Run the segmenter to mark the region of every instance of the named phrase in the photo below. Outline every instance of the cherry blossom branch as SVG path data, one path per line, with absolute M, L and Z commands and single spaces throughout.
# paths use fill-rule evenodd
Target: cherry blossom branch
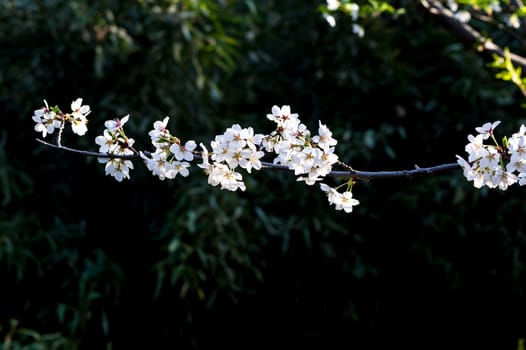
M 337 210 L 343 210 L 348 213 L 360 202 L 353 197 L 352 190 L 357 180 L 368 181 L 375 179 L 409 178 L 462 168 L 465 177 L 477 188 L 484 187 L 506 189 L 513 184 L 526 185 L 526 126 L 522 125 L 519 131 L 499 143 L 493 133 L 500 121 L 485 124 L 476 128 L 477 136 L 469 135 L 465 149 L 469 156 L 467 160 L 457 155 L 457 162 L 424 168 L 395 171 L 359 171 L 340 161 L 335 149 L 337 142 L 329 128 L 320 121 L 317 134 L 312 133 L 301 121 L 297 113 L 291 113 L 290 106 L 273 106 L 266 118 L 277 124 L 276 128 L 268 135 L 255 133 L 252 127 L 243 128 L 238 124 L 232 125 L 210 142 L 211 153 L 204 144 L 200 143 L 201 151 L 196 150 L 197 143 L 191 139 L 184 143 L 168 129 L 169 116 L 153 123 L 153 129 L 148 133 L 155 152 L 138 151 L 133 147 L 135 140 L 125 135 L 124 126 L 128 121 L 130 115 L 105 121 L 103 134 L 94 138 L 100 152 L 91 152 L 63 146 L 59 140 L 65 124 L 71 125 L 72 132 L 81 136 L 87 132 L 87 116 L 91 111 L 90 106 L 82 104 L 82 99 L 78 98 L 71 103 L 71 113 L 64 113 L 57 107 L 44 106 L 34 111 L 35 131 L 45 136 L 59 129 L 56 145 L 37 138 L 39 143 L 49 147 L 82 155 L 97 157 L 99 163 L 104 163 L 106 175 L 112 176 L 119 182 L 130 178 L 130 172 L 134 167 L 133 160 L 140 160 L 152 174 L 162 180 L 189 176 L 190 162 L 200 158 L 199 166 L 208 176 L 208 184 L 230 191 L 245 190 L 246 188 L 240 168 L 249 173 L 263 169 L 292 170 L 299 180 L 310 186 L 317 184 Z M 334 187 L 321 182 L 328 177 L 340 179 L 344 182 Z M 274 154 L 273 162 L 262 161 L 263 156 Z M 489 145 L 483 144 L 488 138 L 495 144 Z M 334 170 L 336 166 L 347 170 Z
M 331 171 L 325 176 L 342 179 L 350 179 L 366 181 L 381 179 L 404 178 L 412 178 L 418 176 L 429 175 L 445 171 L 460 169 L 459 163 L 449 163 L 440 165 L 422 168 L 415 165 L 415 169 L 409 170 L 381 171 L 360 171 L 356 170 L 338 171 Z M 47 142 L 37 138 L 36 141 L 48 147 L 66 151 L 86 156 L 101 158 L 114 159 L 137 160 L 141 159 L 140 154 L 132 154 L 126 155 L 96 152 L 81 150 Z M 289 167 L 285 165 L 262 161 L 261 164 L 263 169 L 285 170 L 290 171 Z M 147 156 L 150 156 L 150 152 L 146 151 L 140 151 Z M 348 167 L 346 164 L 340 163 L 341 166 Z M 195 155 L 200 158 L 200 154 L 193 154 Z

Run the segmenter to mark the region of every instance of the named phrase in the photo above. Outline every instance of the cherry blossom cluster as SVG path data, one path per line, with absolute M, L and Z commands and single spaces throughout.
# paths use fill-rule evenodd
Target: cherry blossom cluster
M 221 135 L 217 135 L 211 143 L 212 152 L 210 156 L 210 163 L 208 150 L 201 142 L 202 156 L 203 162 L 199 166 L 204 169 L 208 176 L 208 183 L 213 186 L 218 186 L 222 189 L 234 191 L 240 188 L 243 192 L 246 188 L 242 178 L 242 174 L 235 170 L 239 167 L 245 169 L 249 174 L 253 169 L 258 170 L 262 168 L 261 158 L 264 156 L 264 152 L 260 150 L 260 145 L 265 135 L 259 134 L 254 134 L 253 127 L 243 128 L 238 124 L 234 124 Z
M 165 117 L 162 121 L 158 121 L 154 122 L 154 129 L 149 132 L 151 142 L 155 149 L 153 153 L 146 154 L 145 152 L 141 152 L 141 157 L 145 160 L 147 167 L 153 175 L 158 176 L 162 181 L 166 178 L 173 179 L 179 174 L 184 177 L 189 175 L 190 162 L 195 158 L 193 152 L 196 147 L 196 142 L 191 140 L 182 145 L 179 139 L 171 134 L 167 127 L 169 117 Z
M 320 121 L 317 134 L 313 135 L 300 120 L 298 114 L 291 112 L 290 106 L 286 105 L 281 107 L 273 106 L 266 118 L 276 123 L 276 128 L 268 135 L 255 133 L 252 127 L 243 128 L 238 124 L 234 124 L 212 140 L 209 146 L 210 150 L 201 142 L 199 151 L 195 140 L 183 142 L 168 130 L 169 117 L 153 122 L 153 129 L 148 132 L 154 151 L 137 151 L 134 147 L 135 140 L 128 137 L 123 129 L 130 116 L 105 121 L 103 133 L 95 138 L 95 142 L 99 147 L 99 154 L 85 153 L 97 156 L 99 162 L 105 164 L 105 173 L 120 182 L 130 178 L 130 172 L 134 167 L 132 160 L 140 158 L 152 174 L 162 180 L 175 178 L 178 174 L 186 178 L 189 174 L 190 162 L 200 158 L 199 166 L 208 176 L 208 184 L 227 190 L 234 191 L 238 190 L 245 191 L 246 187 L 240 169 L 250 174 L 265 167 L 284 167 L 293 171 L 300 181 L 312 186 L 330 174 L 335 164 L 341 164 L 334 150 L 337 142 L 329 128 Z M 83 135 L 87 132 L 87 116 L 91 111 L 89 106 L 81 104 L 83 99 L 79 98 L 71 103 L 72 113 L 62 113 L 58 107 L 50 108 L 45 100 L 45 106 L 34 111 L 35 131 L 41 133 L 44 138 L 58 129 L 62 131 L 66 123 L 70 123 L 74 134 Z M 354 181 L 350 179 L 345 183 L 335 188 L 321 182 L 320 186 L 322 191 L 326 193 L 329 203 L 334 205 L 336 209 L 350 212 L 360 202 L 353 198 L 351 191 Z M 271 153 L 276 154 L 272 163 L 262 162 L 263 157 Z M 337 190 L 344 185 L 348 186 L 343 193 Z M 63 147 L 58 138 L 57 147 Z
M 69 113 L 64 113 L 57 107 L 49 108 L 47 101 L 44 100 L 45 106 L 39 109 L 35 110 L 32 118 L 35 123 L 35 132 L 41 132 L 44 138 L 48 134 L 52 134 L 55 129 L 63 129 L 66 122 L 71 124 L 72 131 L 80 136 L 84 135 L 87 131 L 87 120 L 86 116 L 91 112 L 89 105 L 82 105 L 82 98 L 78 98 L 72 102 L 70 106 L 72 111 Z
M 97 136 L 95 139 L 95 143 L 99 145 L 99 152 L 119 156 L 128 156 L 135 155 L 137 152 L 133 149 L 134 139 L 127 137 L 122 126 L 129 120 L 129 115 L 127 115 L 121 119 L 108 120 L 103 125 L 107 128 L 103 131 L 103 135 Z M 134 168 L 132 161 L 128 159 L 116 157 L 106 158 L 98 158 L 98 161 L 105 164 L 105 173 L 114 177 L 119 182 L 125 178 L 130 179 L 129 171 Z
M 267 114 L 267 118 L 277 124 L 276 130 L 262 140 L 266 151 L 275 153 L 274 164 L 282 164 L 293 170 L 299 181 L 303 181 L 308 185 L 312 185 L 326 177 L 332 170 L 333 165 L 339 162 L 338 156 L 334 153 L 337 140 L 332 137 L 332 133 L 327 126 L 319 122 L 318 134 L 313 136 L 306 126 L 300 120 L 298 114 L 291 113 L 290 106 L 272 106 L 271 114 Z M 335 205 L 336 210 L 343 210 L 347 212 L 352 212 L 354 206 L 358 205 L 359 201 L 353 198 L 351 190 L 354 181 L 350 180 L 342 185 L 347 185 L 347 190 L 343 193 L 338 192 L 338 188 L 333 188 L 325 184 L 320 184 L 321 189 L 327 194 L 329 203 Z
M 519 132 L 515 133 L 509 138 L 503 138 L 501 146 L 494 136 L 494 131 L 501 121 L 496 121 L 492 123 L 488 123 L 476 128 L 477 135 L 468 135 L 469 143 L 465 146 L 465 150 L 468 154 L 467 160 L 457 155 L 457 162 L 462 167 L 464 175 L 468 180 L 473 182 L 475 188 L 480 188 L 484 186 L 505 190 L 511 185 L 517 183 L 521 186 L 526 184 L 526 126 L 521 125 Z M 483 144 L 488 139 L 492 139 L 492 144 Z
M 323 183 L 320 184 L 321 189 L 325 192 L 328 197 L 328 201 L 335 206 L 335 210 L 343 210 L 346 212 L 352 212 L 354 206 L 358 205 L 359 201 L 352 196 L 351 187 L 352 189 L 352 183 L 348 184 L 342 184 L 348 186 L 348 188 L 345 192 L 341 193 L 335 188 L 333 188 Z
M 267 114 L 267 118 L 272 121 L 276 122 L 277 128 L 270 136 L 264 139 L 265 149 L 269 152 L 273 152 L 278 154 L 273 163 L 285 165 L 290 169 L 294 171 L 295 175 L 299 175 L 298 180 L 303 181 L 308 185 L 312 185 L 330 173 L 334 164 L 338 162 L 338 157 L 334 152 L 337 142 L 332 136 L 332 132 L 324 125 L 319 122 L 319 134 L 311 137 L 311 133 L 307 128 L 299 119 L 298 114 L 291 113 L 289 106 L 279 107 L 275 105 L 272 109 L 272 114 Z

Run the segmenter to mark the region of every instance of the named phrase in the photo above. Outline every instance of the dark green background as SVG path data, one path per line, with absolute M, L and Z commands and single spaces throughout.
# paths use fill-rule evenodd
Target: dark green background
M 324 1 L 117 1 L 5 0 L 0 2 L 0 263 L 0 340 L 5 346 L 12 319 L 20 323 L 10 348 L 50 349 L 221 348 L 225 346 L 323 348 L 363 348 L 411 346 L 426 348 L 452 347 L 514 349 L 526 333 L 526 283 L 524 265 L 525 190 L 516 186 L 507 191 L 474 189 L 459 170 L 413 179 L 395 179 L 356 183 L 352 193 L 362 203 L 350 214 L 334 210 L 317 186 L 307 187 L 288 172 L 262 171 L 246 177 L 247 191 L 232 193 L 207 185 L 206 176 L 195 166 L 188 178 L 160 181 L 137 162 L 131 180 L 117 184 L 96 160 L 38 145 L 31 114 L 46 101 L 67 111 L 73 99 L 81 96 L 92 108 L 87 136 L 79 137 L 66 131 L 62 142 L 72 147 L 97 151 L 94 138 L 102 132 L 104 120 L 131 114 L 126 130 L 139 149 L 151 149 L 147 134 L 154 121 L 170 116 L 170 130 L 181 139 L 207 143 L 234 123 L 268 134 L 274 126 L 265 117 L 273 105 L 288 105 L 314 133 L 320 120 L 329 126 L 338 140 L 339 158 L 359 170 L 402 170 L 456 162 L 455 154 L 463 155 L 468 134 L 487 121 L 502 120 L 496 134 L 503 136 L 516 131 L 524 120 L 523 97 L 512 84 L 494 79 L 496 71 L 412 1 L 395 1 L 393 5 L 406 7 L 406 14 L 398 18 L 385 14 L 361 21 L 366 34 L 362 40 L 352 34 L 349 18 L 338 17 L 335 29 L 328 26 L 317 9 Z M 512 47 L 520 41 L 504 41 Z

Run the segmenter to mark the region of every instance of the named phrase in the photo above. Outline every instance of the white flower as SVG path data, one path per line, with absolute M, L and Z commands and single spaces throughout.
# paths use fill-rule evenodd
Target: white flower
M 242 180 L 242 175 L 229 168 L 225 164 L 219 163 L 213 163 L 208 169 L 209 172 L 208 183 L 213 186 L 217 186 L 220 185 L 220 188 L 232 191 L 236 191 L 238 189 L 245 191 L 246 187 Z
M 336 20 L 334 16 L 329 14 L 323 14 L 323 16 L 326 21 L 329 25 L 329 26 L 334 28 L 336 25 Z
M 114 132 L 118 131 L 118 129 L 122 128 L 124 125 L 129 119 L 129 114 L 120 119 L 116 118 L 117 119 L 109 120 L 105 121 L 104 125 L 109 131 Z
M 328 10 L 333 11 L 338 9 L 340 5 L 340 1 L 338 0 L 327 0 L 327 6 Z
M 267 114 L 267 118 L 272 121 L 274 121 L 279 124 L 278 125 L 286 127 L 286 126 L 290 121 L 295 122 L 298 118 L 298 114 L 292 113 L 289 105 L 284 105 L 281 107 L 276 106 L 278 105 L 274 105 L 271 110 L 272 114 Z
M 358 205 L 359 201 L 353 198 L 351 191 L 346 191 L 343 193 L 338 192 L 337 190 L 321 182 L 320 186 L 321 190 L 327 194 L 329 203 L 335 205 L 335 210 L 343 210 L 347 213 L 352 212 L 354 206 Z
M 48 106 L 47 101 L 44 100 L 45 106 L 41 108 L 34 111 L 34 115 L 32 117 L 33 121 L 36 123 L 34 129 L 37 132 L 41 132 L 44 139 L 48 134 L 52 134 L 56 128 L 60 128 L 62 123 L 60 118 L 56 114 L 56 113 L 50 110 Z
M 153 125 L 154 129 L 148 132 L 151 139 L 152 144 L 156 147 L 160 147 L 160 142 L 161 142 L 163 138 L 165 142 L 167 140 L 171 137 L 169 130 L 167 129 L 167 125 L 169 120 L 168 116 L 163 119 L 163 121 L 155 121 Z
M 206 173 L 209 173 L 211 168 L 211 164 L 209 162 L 209 153 L 207 149 L 203 143 L 200 143 L 201 153 L 202 163 L 197 165 L 201 168 L 204 169 Z
M 341 201 L 339 205 L 337 205 L 336 209 L 338 210 L 339 208 L 343 209 L 346 213 L 348 213 L 352 212 L 354 206 L 358 205 L 359 201 L 353 198 L 352 195 L 351 191 L 347 191 L 343 193 L 341 197 Z
M 175 143 L 170 146 L 170 150 L 174 155 L 177 160 L 181 160 L 192 161 L 194 157 L 193 152 L 197 145 L 196 145 L 195 141 L 191 140 L 186 142 L 184 146 L 183 146 L 179 144 Z
M 188 162 L 184 161 L 182 162 L 176 161 L 174 162 L 173 163 L 174 167 L 173 170 L 175 174 L 175 175 L 180 174 L 184 177 L 187 177 L 189 174 L 189 170 L 187 169 L 191 166 L 190 165 Z
M 99 148 L 99 152 L 102 153 L 112 153 L 115 147 L 115 141 L 113 136 L 106 128 L 103 133 L 103 135 L 100 135 L 95 138 L 95 142 L 100 146 Z
M 73 132 L 80 136 L 84 135 L 87 131 L 87 125 L 88 121 L 86 117 L 90 112 L 90 105 L 82 105 L 83 98 L 78 98 L 71 103 L 71 111 L 72 109 L 71 118 L 71 125 Z
M 246 139 L 248 135 L 246 129 L 241 128 L 239 124 L 235 124 L 228 128 L 227 128 L 224 134 L 223 133 L 226 142 L 235 144 L 235 148 L 238 149 L 245 147 L 246 143 Z
M 88 121 L 85 116 L 85 115 L 78 113 L 74 113 L 72 114 L 73 120 L 71 120 L 71 125 L 72 131 L 80 136 L 83 136 L 87 131 L 87 125 Z
M 234 170 L 229 169 L 225 172 L 224 172 L 220 180 L 220 184 L 222 189 L 226 189 L 231 191 L 235 191 L 238 189 L 242 189 L 240 190 L 245 191 L 246 187 L 242 180 L 242 175 L 239 173 L 234 171 Z
M 518 180 L 517 176 L 509 172 L 505 171 L 501 168 L 498 168 L 492 178 L 493 184 L 498 187 L 502 190 L 507 190 L 508 186 L 513 184 L 517 182 Z
M 145 159 L 147 168 L 151 171 L 154 176 L 158 176 L 160 180 L 164 180 L 166 178 L 172 178 L 173 168 L 174 170 L 174 165 L 168 162 L 166 158 L 166 152 L 158 150 L 153 153 L 148 157 L 142 155 L 143 159 Z
M 318 135 L 314 136 L 312 140 L 316 143 L 317 143 L 320 148 L 324 150 L 329 149 L 337 144 L 337 140 L 332 137 L 332 133 L 327 126 L 323 124 L 319 120 L 319 124 Z
M 333 204 L 336 201 L 338 201 L 337 197 L 339 197 L 340 193 L 335 189 L 331 187 L 324 183 L 320 183 L 320 186 L 321 190 L 327 194 L 329 203 Z
M 525 136 L 526 134 L 526 127 L 523 123 L 523 125 L 521 125 L 519 131 L 513 134 L 512 137 L 523 136 Z
M 262 166 L 260 159 L 264 156 L 264 152 L 260 151 L 254 151 L 251 149 L 244 149 L 241 153 L 242 158 L 239 160 L 239 164 L 242 168 L 246 169 L 248 173 L 251 173 L 252 168 L 253 169 L 260 170 Z
M 283 130 L 281 133 L 285 140 L 289 140 L 296 145 L 301 145 L 305 144 L 305 139 L 310 135 L 310 131 L 308 129 L 304 124 L 300 123 L 299 119 L 294 120 L 289 120 L 282 124 L 281 127 Z
M 488 169 L 488 171 L 491 171 L 500 167 L 500 162 L 501 158 L 500 154 L 495 147 L 487 147 L 482 149 L 479 153 L 481 158 L 478 162 L 478 165 L 482 168 Z
M 133 169 L 133 164 L 130 160 L 126 160 L 118 158 L 112 158 L 114 159 L 109 159 L 106 163 L 105 169 L 106 175 L 110 175 L 114 177 L 117 181 L 121 182 L 124 179 L 130 179 L 129 173 L 129 169 Z
M 315 148 L 308 146 L 296 153 L 296 156 L 291 164 L 295 171 L 296 175 L 309 172 L 310 169 L 314 167 L 320 162 L 321 158 L 323 152 L 319 148 Z
M 88 115 L 91 111 L 90 110 L 90 106 L 88 105 L 82 105 L 83 98 L 78 98 L 72 102 L 71 105 L 72 114 L 80 114 L 84 116 L 84 117 Z
M 470 141 L 465 147 L 465 151 L 467 152 L 469 156 L 468 158 L 469 162 L 472 162 L 479 158 L 479 153 L 485 146 L 483 145 L 484 135 L 480 134 L 476 136 L 476 137 L 472 135 L 468 135 L 468 140 Z
M 457 163 L 460 165 L 463 170 L 463 174 L 465 178 L 469 181 L 472 181 L 475 177 L 475 173 L 470 163 L 460 156 L 456 154 L 457 159 Z
M 246 130 L 245 134 L 246 146 L 255 151 L 256 151 L 257 147 L 257 146 L 261 145 L 263 140 L 265 136 L 262 134 L 254 134 L 254 131 L 252 127 L 249 127 L 244 130 Z
M 501 122 L 500 121 L 496 121 L 492 123 L 487 122 L 480 127 L 475 128 L 475 129 L 478 133 L 483 135 L 483 139 L 487 139 L 492 135 L 494 130 Z

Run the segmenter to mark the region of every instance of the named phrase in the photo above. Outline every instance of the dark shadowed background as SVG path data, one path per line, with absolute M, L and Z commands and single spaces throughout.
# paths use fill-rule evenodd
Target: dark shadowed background
M 7 349 L 127 349 L 243 347 L 362 348 L 417 346 L 421 349 L 451 347 L 513 349 L 526 336 L 525 189 L 477 190 L 457 170 L 426 177 L 357 182 L 352 193 L 362 203 L 350 214 L 334 210 L 319 187 L 297 182 L 293 173 L 265 170 L 245 177 L 247 191 L 233 193 L 209 186 L 205 175 L 194 165 L 190 177 L 161 181 L 137 162 L 130 180 L 119 183 L 106 175 L 97 160 L 39 145 L 31 116 L 44 100 L 67 111 L 72 100 L 82 97 L 92 110 L 87 134 L 81 138 L 66 130 L 62 142 L 71 147 L 97 151 L 94 138 L 102 132 L 104 120 L 131 114 L 125 130 L 140 149 L 152 149 L 147 134 L 154 122 L 170 115 L 169 129 L 178 137 L 207 143 L 234 123 L 268 134 L 274 126 L 266 117 L 273 105 L 288 105 L 315 134 L 319 119 L 333 130 L 340 159 L 359 170 L 402 170 L 456 162 L 455 154 L 463 155 L 468 134 L 487 121 L 502 120 L 497 132 L 507 136 L 524 122 L 523 98 L 513 85 L 494 78 L 495 73 L 473 49 L 462 44 L 411 1 L 393 1 L 394 6 L 406 6 L 406 14 L 397 18 L 386 14 L 363 21 L 365 37 L 354 36 L 348 18 L 337 17 L 338 26 L 331 28 L 317 10 L 322 1 L 218 1 L 0 0 L 0 279 L 0 343 Z

